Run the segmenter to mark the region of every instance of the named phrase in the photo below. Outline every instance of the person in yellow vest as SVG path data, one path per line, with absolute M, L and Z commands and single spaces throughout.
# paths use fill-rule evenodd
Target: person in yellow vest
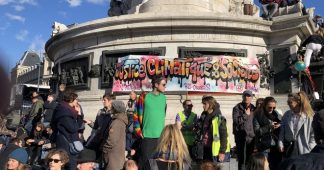
M 222 114 L 220 110 L 220 106 L 214 97 L 210 96 L 204 96 L 202 99 L 203 108 L 204 110 L 199 120 L 198 120 L 200 136 L 199 138 L 203 144 L 203 161 L 212 161 L 216 163 L 223 163 L 223 169 L 229 169 L 229 163 L 224 163 L 230 161 L 230 144 L 228 132 L 226 124 L 226 119 Z
M 185 140 L 186 144 L 187 144 L 190 155 L 192 158 L 192 147 L 194 143 L 195 139 L 195 134 L 193 130 L 194 128 L 195 123 L 196 123 L 198 118 L 196 113 L 192 112 L 193 105 L 191 100 L 185 100 L 182 104 L 184 110 L 177 113 L 176 118 L 176 123 L 179 129 L 181 129 L 181 131 Z

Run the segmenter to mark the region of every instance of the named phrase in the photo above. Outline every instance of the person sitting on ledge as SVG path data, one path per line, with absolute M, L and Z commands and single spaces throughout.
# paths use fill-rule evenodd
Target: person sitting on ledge
M 304 55 L 304 60 L 306 67 L 306 71 L 309 72 L 308 67 L 309 67 L 312 55 L 316 56 L 314 57 L 320 56 L 318 57 L 324 56 L 324 47 L 323 49 L 324 43 L 324 28 L 321 28 L 317 30 L 315 34 L 308 37 L 300 46 L 299 51 L 301 51 L 304 47 L 306 50 L 306 51 Z
M 322 17 L 323 16 L 317 15 L 313 18 L 313 20 L 316 25 L 317 30 L 319 28 L 324 28 L 324 21 Z
M 272 18 L 274 14 L 278 11 L 279 3 L 280 5 L 282 0 L 260 0 L 260 2 L 262 5 L 263 13 L 263 17 L 264 19 L 272 21 Z
M 253 0 L 243 0 L 244 8 L 243 6 L 244 14 L 244 15 L 248 15 L 252 16 L 253 14 Z
M 303 15 L 307 15 L 308 14 L 306 10 L 305 6 L 302 2 L 302 0 L 282 0 L 282 2 L 280 6 L 280 7 L 284 7 L 291 6 L 298 4 L 299 2 L 302 3 L 302 11 Z
M 314 56 L 315 60 L 319 61 L 323 59 L 324 53 L 324 47 L 323 49 L 324 43 L 324 28 L 319 28 L 315 34 L 310 36 L 300 45 L 299 52 L 304 50 L 305 49 L 306 50 L 304 56 L 303 54 L 304 60 L 303 58 L 306 67 L 304 71 L 307 76 L 308 76 L 311 82 L 311 87 L 314 92 L 314 94 L 313 94 L 315 98 L 318 98 L 319 95 L 317 91 L 316 93 L 316 89 L 314 81 L 313 82 L 312 77 L 309 68 L 312 56 Z

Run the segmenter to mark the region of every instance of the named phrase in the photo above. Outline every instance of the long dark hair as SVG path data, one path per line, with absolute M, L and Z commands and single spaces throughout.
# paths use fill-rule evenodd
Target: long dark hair
M 270 97 L 266 97 L 263 102 L 262 106 L 264 113 L 266 109 L 266 108 L 269 103 L 277 103 L 277 102 L 273 97 L 269 96 Z
M 260 108 L 257 108 L 254 112 L 255 115 L 268 115 L 266 112 L 266 108 L 268 104 L 269 103 L 273 103 L 271 102 L 276 103 L 278 102 L 272 97 L 270 96 L 265 98 L 264 97 L 263 102 Z
M 251 170 L 264 170 L 265 161 L 267 160 L 267 159 L 263 153 L 256 153 L 251 156 L 246 169 Z
M 38 122 L 35 127 L 34 130 L 34 137 L 40 137 L 40 135 L 42 135 L 45 128 L 44 129 L 44 124 L 40 122 Z M 37 127 L 40 127 L 41 128 L 40 131 L 37 131 Z

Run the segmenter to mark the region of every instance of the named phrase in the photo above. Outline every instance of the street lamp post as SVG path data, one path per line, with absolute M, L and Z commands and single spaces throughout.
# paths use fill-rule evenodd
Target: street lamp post
M 40 79 L 40 69 L 41 71 L 40 66 L 41 63 L 39 63 L 37 64 L 38 68 L 38 77 L 37 90 L 38 94 L 39 93 Z
M 37 64 L 38 66 L 38 76 L 37 89 L 37 93 L 39 93 L 40 80 L 40 76 L 41 72 L 40 74 L 41 68 L 40 69 L 41 63 L 41 61 Z M 39 53 L 39 59 L 41 60 L 42 54 L 41 50 Z

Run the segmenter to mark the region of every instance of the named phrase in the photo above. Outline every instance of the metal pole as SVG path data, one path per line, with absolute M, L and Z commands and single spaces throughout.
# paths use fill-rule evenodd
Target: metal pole
M 40 78 L 40 63 L 38 63 L 38 79 L 37 88 L 37 92 L 39 92 Z
M 39 54 L 40 63 L 38 63 L 38 79 L 37 88 L 37 92 L 39 92 L 40 80 L 40 71 L 41 61 L 41 57 L 42 53 L 40 49 Z
M 300 70 L 299 73 L 298 80 L 299 78 L 298 83 L 298 90 L 300 93 L 302 86 L 301 74 L 302 74 Z

